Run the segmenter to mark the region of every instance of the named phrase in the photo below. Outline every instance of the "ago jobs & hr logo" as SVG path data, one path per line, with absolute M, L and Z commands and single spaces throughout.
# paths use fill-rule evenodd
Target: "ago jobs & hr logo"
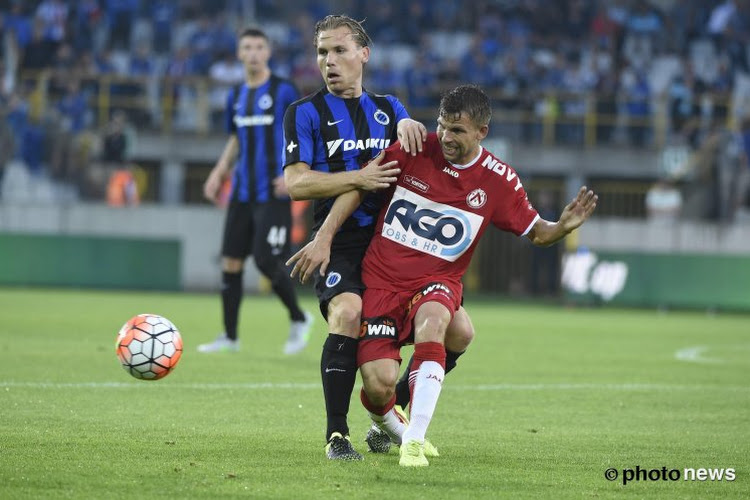
M 382 236 L 400 244 L 451 262 L 455 261 L 467 250 L 478 233 L 484 218 L 480 215 L 429 200 L 398 185 L 387 211 L 382 230 Z

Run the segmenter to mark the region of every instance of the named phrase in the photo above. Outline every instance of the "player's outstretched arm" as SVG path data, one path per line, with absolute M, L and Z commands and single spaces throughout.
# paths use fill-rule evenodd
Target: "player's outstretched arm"
M 549 246 L 559 241 L 571 232 L 582 225 L 589 217 L 593 212 L 596 207 L 598 196 L 591 190 L 587 190 L 586 186 L 582 186 L 577 195 L 564 209 L 558 222 L 551 222 L 544 219 L 539 219 L 527 236 L 535 245 L 542 246 Z
M 309 165 L 303 162 L 299 162 L 288 165 L 283 172 L 287 188 L 292 199 L 297 200 L 329 198 L 357 189 L 372 191 L 386 188 L 396 180 L 400 172 L 396 161 L 382 163 L 385 152 L 381 151 L 368 165 L 359 170 L 334 173 L 319 172 L 311 169 Z
M 232 134 L 228 140 L 222 153 L 219 159 L 207 178 L 203 187 L 203 193 L 205 198 L 214 203 L 218 203 L 218 196 L 224 181 L 229 175 L 232 170 L 236 156 L 239 150 L 239 146 L 236 135 Z
M 337 197 L 326 219 L 317 232 L 315 238 L 296 253 L 287 261 L 285 265 L 295 264 L 290 274 L 292 278 L 299 274 L 301 283 L 305 283 L 319 267 L 321 276 L 325 275 L 330 258 L 331 245 L 335 235 L 346 220 L 356 209 L 361 203 L 364 197 L 364 191 L 354 190 L 343 194 Z

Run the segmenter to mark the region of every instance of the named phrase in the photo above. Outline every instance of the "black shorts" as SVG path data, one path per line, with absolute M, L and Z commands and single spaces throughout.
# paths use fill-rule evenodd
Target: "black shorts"
M 322 277 L 316 272 L 314 285 L 316 294 L 319 300 L 320 309 L 323 316 L 327 321 L 327 310 L 329 301 L 334 297 L 345 292 L 355 293 L 361 296 L 365 288 L 361 278 L 362 261 L 373 234 L 373 226 L 351 230 L 347 230 L 336 235 L 332 244 L 330 260 L 325 277 Z
M 244 260 L 249 256 L 271 255 L 280 259 L 285 258 L 289 254 L 292 219 L 291 215 L 290 200 L 273 200 L 266 203 L 256 204 L 232 201 L 228 207 L 225 222 L 222 249 L 222 256 Z

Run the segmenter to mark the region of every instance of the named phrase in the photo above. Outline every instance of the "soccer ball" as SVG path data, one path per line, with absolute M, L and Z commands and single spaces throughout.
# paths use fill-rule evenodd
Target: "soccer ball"
M 173 323 L 164 317 L 153 314 L 140 314 L 130 319 L 120 330 L 116 342 L 116 353 L 124 369 L 135 378 L 147 380 L 157 380 L 166 376 L 175 368 L 182 354 L 182 340 L 179 332 Z

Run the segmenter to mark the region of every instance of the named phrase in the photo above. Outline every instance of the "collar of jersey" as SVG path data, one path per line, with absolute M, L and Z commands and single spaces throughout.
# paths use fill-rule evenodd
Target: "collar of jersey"
M 461 170 L 469 168 L 475 164 L 481 156 L 482 155 L 484 150 L 483 146 L 480 145 L 480 149 L 476 157 L 473 159 L 468 163 L 464 165 L 460 165 L 450 162 L 453 167 L 459 170 Z

